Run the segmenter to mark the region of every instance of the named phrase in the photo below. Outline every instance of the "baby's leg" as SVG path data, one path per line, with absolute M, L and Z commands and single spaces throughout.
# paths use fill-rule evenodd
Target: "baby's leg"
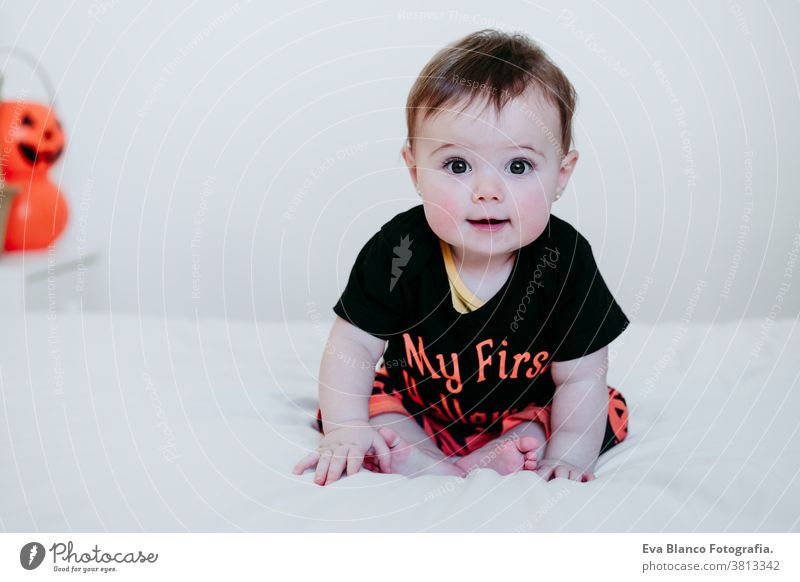
M 541 424 L 535 421 L 524 421 L 482 447 L 458 459 L 455 463 L 468 473 L 479 468 L 490 468 L 503 475 L 511 474 L 523 469 L 530 470 L 536 469 L 537 459 L 541 459 L 546 444 L 545 431 Z
M 388 412 L 371 417 L 369 421 L 372 426 L 376 428 L 386 441 L 391 450 L 391 472 L 412 476 L 424 474 L 455 475 L 462 476 L 466 473 L 444 455 L 420 426 L 410 417 L 404 414 L 392 412 Z

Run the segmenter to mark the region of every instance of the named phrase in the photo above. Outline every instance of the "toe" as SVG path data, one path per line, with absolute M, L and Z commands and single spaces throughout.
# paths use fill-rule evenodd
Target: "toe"
M 382 427 L 378 429 L 379 434 L 383 437 L 387 444 L 390 448 L 394 448 L 398 446 L 402 441 L 395 431 L 386 427 Z
M 521 453 L 525 453 L 533 451 L 535 452 L 539 445 L 539 441 L 535 437 L 529 436 L 522 436 L 517 442 L 517 446 Z

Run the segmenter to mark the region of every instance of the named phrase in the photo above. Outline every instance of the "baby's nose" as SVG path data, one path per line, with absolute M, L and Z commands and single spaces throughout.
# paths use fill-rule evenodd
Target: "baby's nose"
M 502 201 L 503 197 L 502 192 L 502 185 L 495 180 L 488 180 L 484 179 L 475 184 L 473 191 L 473 201 L 477 202 L 496 201 Z
M 475 172 L 473 183 L 473 198 L 474 202 L 499 201 L 503 200 L 503 177 L 493 167 L 484 167 Z

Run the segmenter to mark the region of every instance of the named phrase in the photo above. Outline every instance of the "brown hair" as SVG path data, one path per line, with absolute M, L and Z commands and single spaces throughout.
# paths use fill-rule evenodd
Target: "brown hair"
M 571 83 L 561 69 L 553 63 L 542 49 L 525 35 L 518 33 L 511 34 L 489 29 L 472 33 L 440 50 L 424 67 L 409 93 L 406 110 L 409 146 L 414 137 L 418 116 L 422 114 L 421 122 L 437 113 L 443 105 L 465 102 L 462 111 L 477 99 L 483 99 L 499 111 L 512 99 L 518 97 L 531 87 L 537 88 L 547 101 L 558 109 L 561 124 L 560 135 L 554 137 L 554 141 L 560 141 L 560 157 L 570 150 L 572 139 L 572 119 L 578 97 Z

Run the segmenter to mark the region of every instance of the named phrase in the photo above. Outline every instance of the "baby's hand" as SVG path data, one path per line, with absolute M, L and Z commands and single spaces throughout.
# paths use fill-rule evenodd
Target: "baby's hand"
M 324 435 L 317 450 L 304 458 L 293 468 L 293 473 L 300 475 L 307 469 L 316 466 L 315 482 L 320 485 L 332 483 L 340 478 L 346 467 L 348 476 L 358 472 L 363 463 L 365 454 L 374 455 L 382 472 L 390 474 L 390 450 L 384 439 L 374 428 L 362 422 L 354 422 L 350 425 L 340 426 Z
M 546 458 L 537 463 L 537 468 L 535 472 L 546 481 L 556 478 L 564 478 L 581 482 L 587 482 L 595 479 L 594 474 L 590 471 L 584 471 L 573 465 L 558 459 L 550 459 Z

